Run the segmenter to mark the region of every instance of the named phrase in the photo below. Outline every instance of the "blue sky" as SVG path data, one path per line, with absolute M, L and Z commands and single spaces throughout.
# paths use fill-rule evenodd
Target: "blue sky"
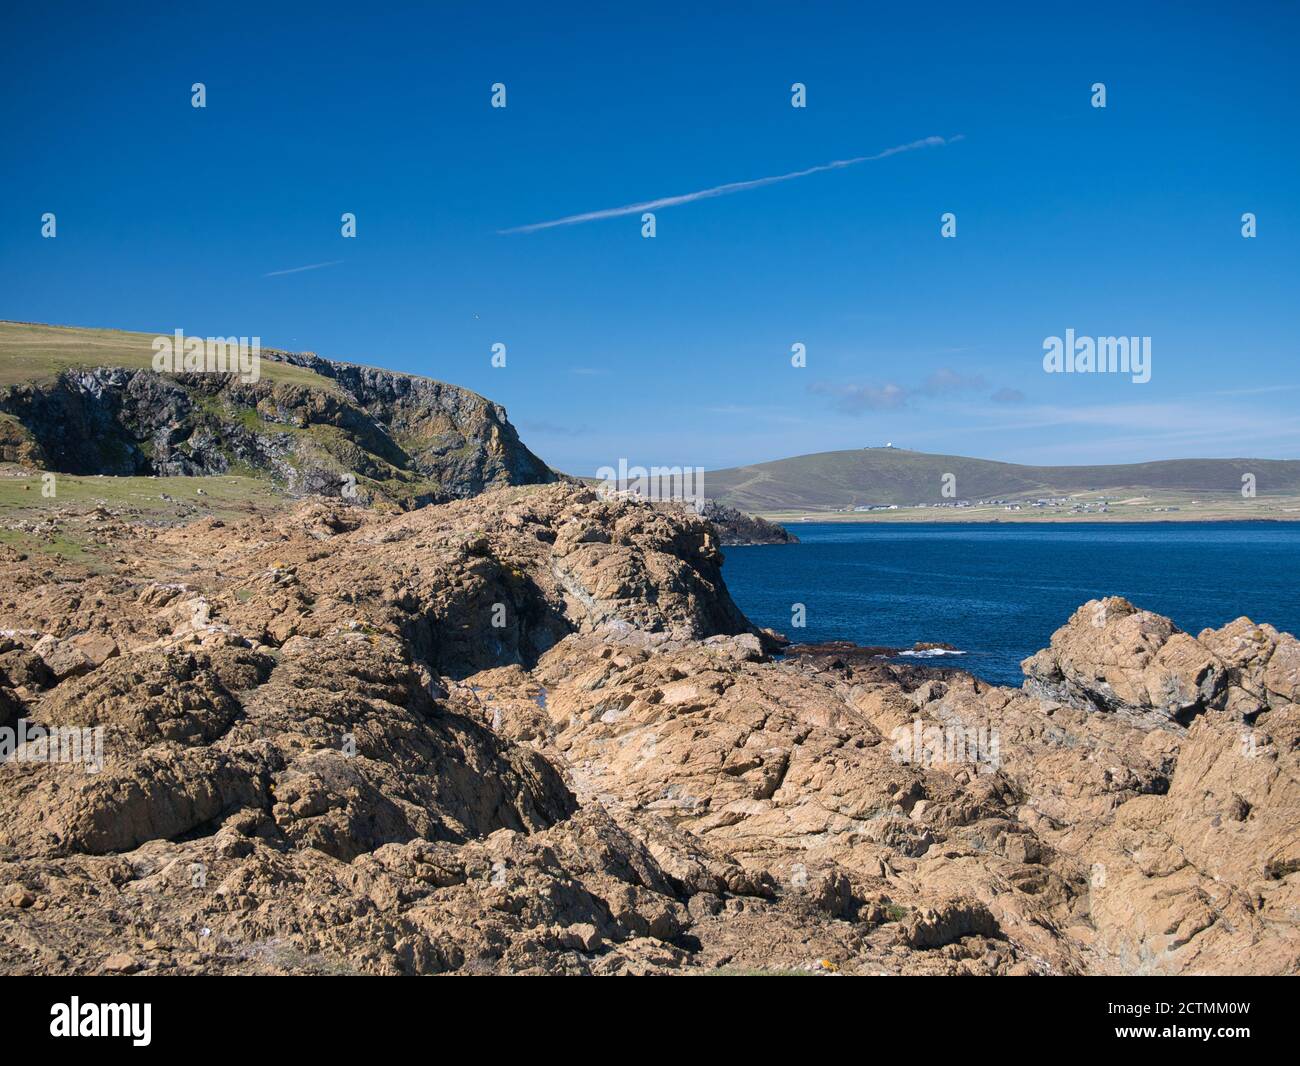
M 448 379 L 502 402 L 534 451 L 559 468 L 586 474 L 609 462 L 722 466 L 890 440 L 916 449 L 1028 462 L 1116 462 L 1193 456 L 1300 456 L 1300 258 L 1298 9 L 1294 3 L 996 5 L 743 4 L 712 15 L 689 3 L 596 15 L 590 5 L 383 5 L 142 5 L 88 12 L 55 3 L 9 5 L 0 49 L 0 318 L 168 332 L 259 335 L 263 342 Z M 1043 373 L 1043 339 L 1065 332 L 1152 337 L 1152 379 Z M 950 143 L 657 210 L 657 236 L 643 240 L 639 213 L 521 233 L 499 231 L 867 156 L 933 136 Z M 57 213 L 58 238 L 40 238 L 43 212 Z M 957 238 L 940 238 L 941 213 L 957 214 Z M 1259 237 L 1242 239 L 1240 216 L 1257 214 Z M 492 83 L 506 83 L 508 107 L 490 108 Z M 207 85 L 207 108 L 190 107 L 191 83 Z M 342 212 L 357 214 L 357 238 L 340 236 Z M 807 108 L 790 107 L 793 82 L 807 84 Z M 507 344 L 506 368 L 489 365 L 493 343 Z M 807 345 L 807 367 L 789 365 L 794 342 Z M 1089 104 L 1096 81 L 1107 85 L 1107 108 Z

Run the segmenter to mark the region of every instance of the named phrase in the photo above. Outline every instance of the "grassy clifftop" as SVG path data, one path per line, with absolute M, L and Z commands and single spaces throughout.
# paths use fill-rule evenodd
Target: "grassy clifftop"
M 99 367 L 119 367 L 127 369 L 152 369 L 153 340 L 161 334 L 0 321 L 0 387 L 24 383 L 50 383 L 66 370 Z M 337 392 L 337 387 L 333 381 L 309 369 L 274 360 L 277 353 L 266 353 L 261 372 L 268 380 Z
M 152 364 L 154 334 L 4 322 L 0 324 L 0 462 L 76 475 L 181 477 L 239 475 L 262 479 L 291 493 L 356 494 L 362 499 L 384 499 L 406 506 L 466 497 L 495 486 L 549 482 L 556 475 L 522 444 L 502 407 L 468 390 L 426 378 L 298 354 L 263 349 L 258 381 L 244 381 L 234 374 L 154 372 Z

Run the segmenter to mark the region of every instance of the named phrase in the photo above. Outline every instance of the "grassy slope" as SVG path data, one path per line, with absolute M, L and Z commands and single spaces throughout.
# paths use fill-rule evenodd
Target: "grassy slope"
M 865 449 L 814 454 L 743 467 L 705 473 L 706 494 L 752 513 L 811 511 L 871 504 L 942 503 L 943 474 L 955 474 L 956 498 L 971 500 L 990 497 L 1019 498 L 1108 491 L 1117 496 L 1152 493 L 1179 498 L 1193 494 L 1240 496 L 1242 473 L 1255 473 L 1259 496 L 1300 495 L 1300 460 L 1192 459 L 1127 465 L 1035 467 L 893 449 Z
M 127 477 L 54 475 L 52 497 L 42 495 L 43 478 L 41 473 L 20 473 L 6 469 L 0 479 L 0 514 L 8 521 L 18 516 L 35 517 L 61 506 L 75 507 L 102 505 L 115 509 L 128 508 L 140 518 L 170 518 L 177 509 L 196 506 L 217 516 L 246 512 L 250 505 L 278 502 L 282 495 L 262 479 L 239 476 L 175 477 Z
M 0 387 L 27 381 L 49 381 L 61 371 L 73 367 L 114 366 L 141 368 L 152 366 L 152 343 L 157 336 L 171 336 L 172 330 L 146 333 L 99 328 L 74 327 L 0 320 Z M 261 376 L 269 381 L 294 383 L 337 393 L 341 390 L 335 381 L 306 368 L 271 359 L 278 349 L 262 348 Z M 382 370 L 386 368 L 349 360 L 331 360 L 342 364 Z M 421 380 L 434 381 L 440 380 L 404 371 L 386 371 Z M 462 386 L 455 386 L 470 395 L 486 398 Z
M 63 370 L 76 367 L 117 366 L 128 368 L 146 368 L 152 365 L 154 338 L 168 333 L 138 333 L 114 330 L 67 327 L 0 321 L 0 387 L 28 381 L 49 381 Z M 332 380 L 307 369 L 265 359 L 260 364 L 261 375 L 269 381 L 293 383 L 337 393 L 337 386 Z
M 205 517 L 236 518 L 258 511 L 269 512 L 293 502 L 262 479 L 234 476 L 192 477 L 124 477 L 55 475 L 53 497 L 44 495 L 42 475 L 0 465 L 0 544 L 25 552 L 53 555 L 103 571 L 114 552 L 96 543 L 93 527 L 78 519 L 100 505 L 130 521 L 169 524 Z M 48 528 L 46 522 L 51 518 L 59 521 L 57 528 Z

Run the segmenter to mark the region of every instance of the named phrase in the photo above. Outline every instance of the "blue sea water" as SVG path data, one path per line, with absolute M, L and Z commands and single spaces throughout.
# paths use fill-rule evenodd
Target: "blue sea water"
M 1300 523 L 1241 522 L 1187 523 L 950 524 L 796 523 L 790 526 L 801 544 L 725 548 L 724 576 L 733 597 L 752 622 L 773 628 L 798 642 L 848 640 L 859 644 L 907 647 L 918 641 L 947 642 L 965 655 L 914 661 L 959 667 L 998 684 L 1020 685 L 1020 661 L 1048 643 L 1052 634 L 1085 600 L 1119 594 L 1141 607 L 1170 617 L 1179 627 L 1193 634 L 1243 615 L 1300 634 Z M 806 605 L 806 628 L 792 628 L 792 608 L 797 602 Z

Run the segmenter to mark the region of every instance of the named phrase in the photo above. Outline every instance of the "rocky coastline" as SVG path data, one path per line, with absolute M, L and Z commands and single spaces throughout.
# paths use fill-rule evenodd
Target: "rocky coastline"
M 1086 603 L 1030 661 L 1023 690 L 993 687 L 959 671 L 841 654 L 773 654 L 778 642 L 748 624 L 727 593 L 716 531 L 700 517 L 555 484 L 497 489 L 476 498 L 393 515 L 320 498 L 230 524 L 214 518 L 165 529 L 100 514 L 91 524 L 96 565 L 0 546 L 0 726 L 24 724 L 25 747 L 0 764 L 0 971 L 8 973 L 647 973 L 780 972 L 937 974 L 1284 973 L 1297 970 L 1300 648 L 1293 637 L 1243 619 L 1193 637 L 1119 599 Z M 45 756 L 31 729 L 103 731 L 100 769 Z

